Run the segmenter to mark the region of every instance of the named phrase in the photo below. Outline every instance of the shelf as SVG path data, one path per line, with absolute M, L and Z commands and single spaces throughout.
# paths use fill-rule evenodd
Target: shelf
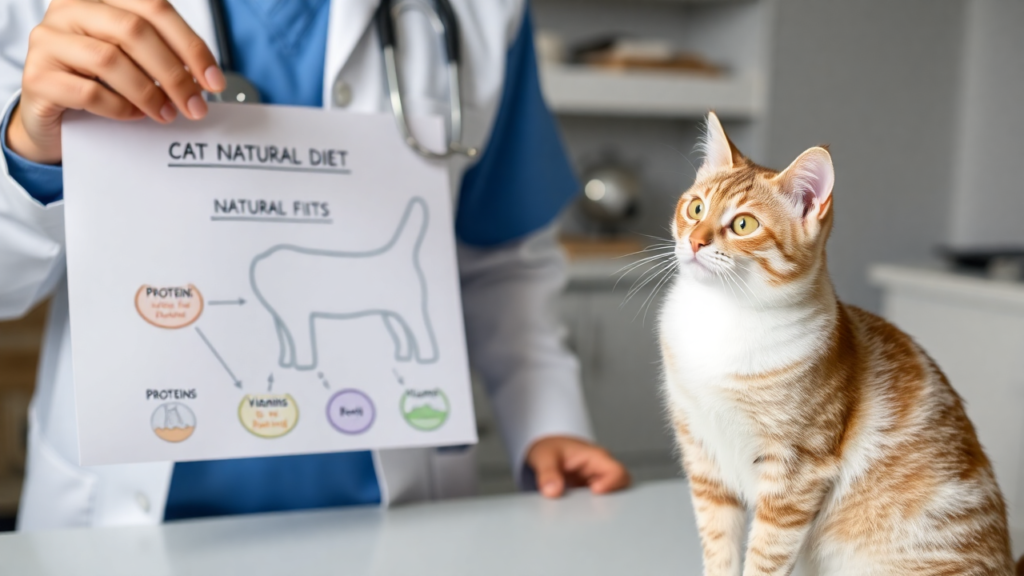
M 554 65 L 542 65 L 540 71 L 542 88 L 549 106 L 558 114 L 577 115 L 696 118 L 704 116 L 709 110 L 715 110 L 722 119 L 749 119 L 759 111 L 759 83 L 749 75 L 711 77 L 673 72 L 645 71 L 606 71 L 584 66 Z

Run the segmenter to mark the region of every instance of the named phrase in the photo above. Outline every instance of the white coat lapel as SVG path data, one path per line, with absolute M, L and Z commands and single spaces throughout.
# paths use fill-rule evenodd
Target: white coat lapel
M 219 62 L 220 58 L 213 21 L 208 0 L 169 0 L 172 5 L 195 32 L 202 38 Z
M 329 103 L 330 88 L 335 76 L 349 59 L 374 16 L 380 0 L 332 0 L 330 8 L 327 42 L 325 60 L 325 76 L 324 80 L 325 92 L 325 106 Z

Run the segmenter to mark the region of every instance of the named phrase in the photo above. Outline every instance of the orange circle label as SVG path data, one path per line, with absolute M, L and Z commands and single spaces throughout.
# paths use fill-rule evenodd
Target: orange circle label
M 158 286 L 144 285 L 140 287 L 135 296 L 135 305 L 138 312 L 145 321 L 157 327 L 169 329 L 177 329 L 190 325 L 198 319 L 204 309 L 204 300 L 199 290 L 194 285 L 190 284 L 186 286 Z

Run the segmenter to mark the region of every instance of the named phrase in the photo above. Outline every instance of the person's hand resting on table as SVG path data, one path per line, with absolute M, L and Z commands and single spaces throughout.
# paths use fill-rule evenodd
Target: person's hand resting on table
M 558 498 L 564 493 L 566 488 L 586 486 L 595 494 L 603 494 L 626 488 L 632 480 L 625 467 L 603 448 L 580 439 L 560 436 L 549 436 L 536 441 L 527 452 L 526 462 L 534 471 L 539 492 L 545 497 Z

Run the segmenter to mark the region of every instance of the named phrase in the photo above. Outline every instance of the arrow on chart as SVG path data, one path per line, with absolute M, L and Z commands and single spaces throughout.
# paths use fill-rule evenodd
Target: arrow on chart
M 233 381 L 236 387 L 240 388 L 242 387 L 242 383 L 233 373 L 224 360 L 217 351 L 209 340 L 197 326 L 196 331 L 208 347 L 214 356 L 220 363 L 226 371 Z
M 210 305 L 243 305 L 247 302 L 242 298 L 240 297 L 236 300 L 228 300 L 208 301 L 207 304 Z

